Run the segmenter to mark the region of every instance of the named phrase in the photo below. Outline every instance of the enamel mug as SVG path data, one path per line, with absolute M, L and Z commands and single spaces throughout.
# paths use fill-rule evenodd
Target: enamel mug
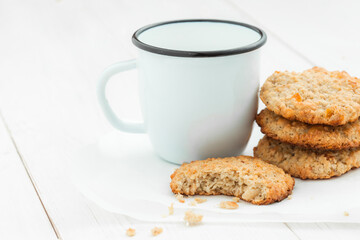
M 248 24 L 233 21 L 206 19 L 190 19 L 165 22 L 149 25 L 137 30 L 132 37 L 132 42 L 138 49 L 138 55 L 137 59 L 117 63 L 107 68 L 100 77 L 97 88 L 97 93 L 100 104 L 106 117 L 115 128 L 121 131 L 135 133 L 147 133 L 155 151 L 162 159 L 178 164 L 211 157 L 222 157 L 239 155 L 244 150 L 251 135 L 252 127 L 258 104 L 259 68 L 260 47 L 266 43 L 266 34 L 258 28 Z M 113 75 L 133 68 L 137 68 L 143 120 L 142 124 L 124 122 L 116 116 L 108 103 L 105 93 L 106 84 Z

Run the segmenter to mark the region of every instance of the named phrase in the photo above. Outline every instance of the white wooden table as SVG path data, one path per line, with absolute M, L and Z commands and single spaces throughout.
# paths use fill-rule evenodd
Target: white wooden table
M 159 224 L 138 221 L 125 216 L 106 212 L 83 197 L 70 181 L 65 163 L 72 158 L 72 152 L 80 147 L 95 141 L 103 134 L 112 130 L 99 111 L 95 94 L 96 79 L 104 67 L 114 62 L 135 57 L 136 49 L 131 45 L 130 37 L 135 30 L 146 24 L 170 19 L 191 18 L 217 18 L 248 22 L 263 28 L 268 33 L 268 42 L 263 49 L 261 77 L 262 81 L 275 70 L 301 70 L 317 65 L 332 69 L 346 70 L 351 74 L 360 76 L 360 43 L 360 4 L 357 0 L 327 1 L 288 1 L 272 0 L 249 1 L 226 0 L 197 1 L 191 0 L 172 1 L 158 0 L 153 1 L 117 0 L 98 1 L 92 0 L 42 0 L 27 1 L 15 0 L 0 0 L 0 106 L 1 110 L 0 129 L 0 189 L 2 193 L 0 200 L 0 239 L 125 239 L 125 229 L 131 226 L 137 229 L 136 239 L 150 238 L 150 229 L 156 225 L 165 229 L 158 239 L 178 239 L 182 238 L 213 239 L 360 239 L 360 224 L 312 223 L 254 223 L 232 224 L 206 224 L 189 228 L 181 224 Z M 133 119 L 140 119 L 136 87 L 136 72 L 122 74 L 128 80 L 119 82 L 114 80 L 108 95 L 119 102 L 115 108 L 121 115 Z M 127 107 L 131 101 L 133 108 Z

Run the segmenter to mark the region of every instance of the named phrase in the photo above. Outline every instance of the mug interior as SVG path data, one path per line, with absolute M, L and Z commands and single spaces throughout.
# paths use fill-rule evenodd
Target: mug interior
M 266 34 L 258 28 L 248 24 L 230 21 L 206 19 L 197 19 L 193 20 L 182 20 L 159 23 L 150 25 L 142 28 L 135 32 L 133 36 L 133 43 L 138 47 L 144 50 L 160 54 L 166 55 L 188 57 L 211 56 L 219 56 L 237 54 L 252 51 L 262 46 L 266 40 Z

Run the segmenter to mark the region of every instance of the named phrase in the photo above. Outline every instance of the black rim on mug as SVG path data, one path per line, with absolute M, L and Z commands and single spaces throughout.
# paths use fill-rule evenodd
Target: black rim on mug
M 231 55 L 239 54 L 249 52 L 258 49 L 266 43 L 267 37 L 264 31 L 252 25 L 244 23 L 233 21 L 213 19 L 184 19 L 182 20 L 167 21 L 148 25 L 143 27 L 139 29 L 133 34 L 132 39 L 133 44 L 137 47 L 143 50 L 158 54 L 171 56 L 182 57 L 215 57 Z M 238 25 L 251 29 L 256 32 L 260 35 L 260 39 L 257 41 L 248 45 L 236 48 L 223 50 L 207 51 L 189 51 L 175 50 L 157 47 L 147 44 L 139 40 L 140 34 L 152 28 L 164 25 L 176 23 L 183 23 L 186 22 L 209 22 L 224 23 Z

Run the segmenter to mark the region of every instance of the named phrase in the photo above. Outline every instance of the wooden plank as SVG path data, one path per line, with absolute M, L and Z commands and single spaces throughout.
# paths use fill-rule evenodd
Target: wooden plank
M 350 224 L 330 223 L 324 223 L 324 224 L 330 232 L 336 236 L 337 236 L 337 239 L 344 239 L 355 240 L 359 238 L 360 234 L 360 225 L 358 224 Z
M 294 233 L 297 236 L 301 239 L 306 240 L 317 239 L 322 240 L 326 240 L 347 239 L 352 240 L 359 239 L 360 229 L 359 224 L 341 223 L 288 223 L 288 225 Z
M 50 222 L 46 213 L 46 209 L 44 209 L 40 201 L 23 165 L 20 157 L 17 152 L 1 118 L 0 119 L 0 187 L 2 194 L 0 201 L 0 239 L 56 239 L 57 235 Z
M 333 1 L 322 0 L 316 1 L 307 0 L 303 1 L 284 1 L 280 0 L 270 1 L 262 0 L 258 1 L 240 0 L 241 1 L 233 0 L 230 3 L 235 5 L 240 8 L 251 17 L 267 28 L 270 28 L 273 33 L 290 46 L 295 51 L 301 54 L 304 58 L 308 59 L 316 65 L 322 66 L 334 70 L 345 70 L 354 75 L 360 76 L 360 71 L 359 67 L 360 61 L 358 57 L 360 53 L 360 47 L 358 43 L 360 32 L 357 25 L 360 21 L 359 8 L 360 10 L 360 2 L 355 0 Z
M 80 60 L 86 62 L 88 56 L 73 50 L 77 46 L 72 47 L 62 43 L 62 35 L 71 36 L 71 31 L 67 25 L 61 25 L 61 21 L 70 17 L 75 17 L 75 12 L 71 15 L 71 9 L 61 9 L 61 5 L 55 1 L 28 3 L 21 1 L 9 1 L 1 4 L 3 13 L 0 17 L 2 36 L 0 50 L 2 54 L 0 61 L 1 68 L 0 73 L 0 104 L 19 149 L 38 187 L 40 196 L 62 238 L 67 239 L 105 239 L 109 230 L 104 230 L 98 223 L 86 200 L 73 185 L 67 173 L 66 163 L 69 158 L 70 151 L 86 143 L 95 141 L 100 132 L 103 133 L 107 125 L 99 121 L 100 114 L 95 110 L 97 105 L 93 87 L 89 90 L 88 86 L 94 86 L 95 80 L 88 83 L 93 77 L 82 75 Z M 27 219 L 27 211 L 17 211 L 17 217 Z M 119 228 L 117 221 L 112 221 L 114 228 Z M 73 59 L 73 51 L 81 56 Z M 55 15 L 51 17 L 55 10 L 60 17 Z M 4 240 L 12 236 L 7 234 Z M 87 42 L 87 35 L 82 40 Z M 100 72 L 102 67 L 94 71 Z M 96 126 L 105 126 L 103 129 Z M 25 232 L 27 225 L 17 227 L 25 227 Z M 90 121 L 86 125 L 88 117 Z M 80 141 L 78 136 L 82 136 Z

